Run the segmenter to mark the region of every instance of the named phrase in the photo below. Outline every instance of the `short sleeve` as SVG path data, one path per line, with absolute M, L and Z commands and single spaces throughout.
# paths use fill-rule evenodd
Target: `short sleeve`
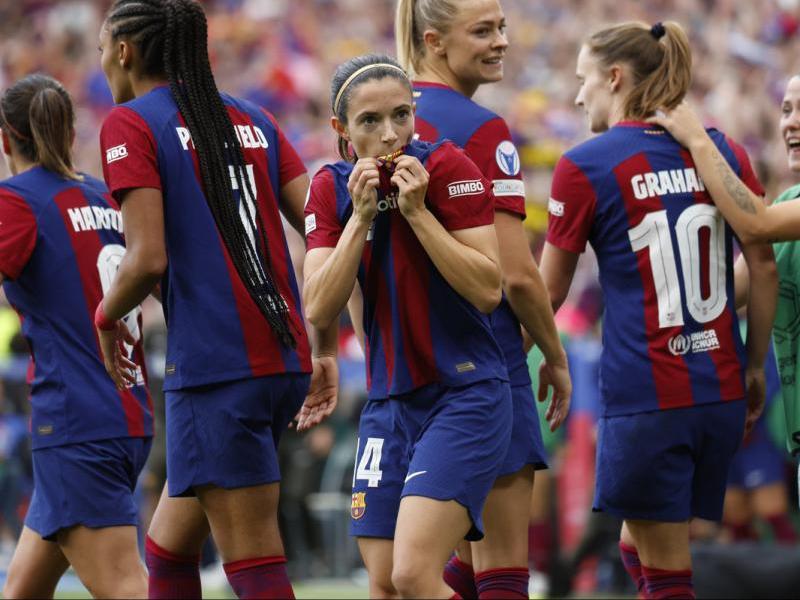
M 430 156 L 426 164 L 429 176 L 427 197 L 431 211 L 447 230 L 452 231 L 494 224 L 494 198 L 489 188 L 489 184 L 473 161 L 468 158 L 465 153 L 450 142 L 446 142 L 437 148 Z
M 334 175 L 329 168 L 323 167 L 313 178 L 310 186 L 308 200 L 305 207 L 305 231 L 307 251 L 316 248 L 335 248 L 344 229 L 337 216 L 337 199 Z
M 0 189 L 0 272 L 4 277 L 12 280 L 18 277 L 28 262 L 36 246 L 38 231 L 36 218 L 31 209 L 24 199 L 4 189 Z
M 556 165 L 553 177 L 548 208 L 549 213 L 547 237 L 548 242 L 561 249 L 582 254 L 589 238 L 595 214 L 596 196 L 590 181 L 577 165 L 564 155 Z
M 745 185 L 755 194 L 761 197 L 765 196 L 765 191 L 762 185 L 758 179 L 753 169 L 749 158 L 745 150 L 742 146 L 726 136 L 726 140 L 733 151 L 739 165 L 739 176 Z
M 262 108 L 263 113 L 270 119 L 277 132 L 279 143 L 278 153 L 280 158 L 279 173 L 280 183 L 281 187 L 295 179 L 297 177 L 307 172 L 306 168 L 298 154 L 286 137 L 272 114 Z
M 126 189 L 147 188 L 163 189 L 158 167 L 156 144 L 149 126 L 139 114 L 127 107 L 115 107 L 103 123 L 100 136 L 104 178 L 111 194 L 120 203 L 122 194 Z
M 525 218 L 525 190 L 521 170 L 521 164 L 519 154 L 513 142 L 508 126 L 502 118 L 498 117 L 486 122 L 474 133 L 463 149 L 478 167 L 486 179 L 491 182 L 497 210 L 504 210 Z

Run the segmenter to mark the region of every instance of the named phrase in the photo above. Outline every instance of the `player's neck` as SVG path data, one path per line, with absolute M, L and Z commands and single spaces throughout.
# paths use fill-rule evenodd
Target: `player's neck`
M 157 87 L 168 85 L 168 81 L 162 78 L 158 78 L 142 77 L 144 78 L 132 79 L 131 82 L 131 87 L 135 97 L 137 98 L 145 95 Z
M 10 157 L 8 165 L 13 175 L 18 175 L 38 166 L 39 163 L 29 161 L 16 153 Z
M 456 77 L 448 68 L 441 68 L 436 65 L 426 65 L 422 66 L 419 73 L 415 76 L 415 80 L 445 85 L 451 88 L 469 98 L 473 96 L 479 85 L 472 85 L 465 82 Z

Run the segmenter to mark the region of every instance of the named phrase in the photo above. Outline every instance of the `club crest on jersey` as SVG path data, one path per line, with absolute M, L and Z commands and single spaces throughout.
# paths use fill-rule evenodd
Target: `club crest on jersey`
M 356 492 L 352 494 L 351 511 L 351 515 L 352 519 L 357 520 L 364 516 L 366 508 L 366 502 L 365 500 L 366 492 Z
M 512 142 L 507 140 L 502 142 L 497 146 L 496 153 L 496 162 L 503 173 L 510 176 L 516 176 L 520 171 L 520 160 L 518 152 L 516 148 Z
M 477 195 L 484 193 L 485 188 L 481 180 L 465 180 L 451 183 L 448 186 L 448 193 L 451 199 L 464 196 Z
M 716 330 L 710 329 L 693 333 L 689 335 L 680 334 L 676 335 L 669 339 L 668 344 L 668 349 L 673 355 L 678 356 L 685 355 L 689 353 L 699 353 L 719 349 L 720 345 Z
M 109 164 L 118 160 L 125 159 L 128 155 L 127 149 L 126 147 L 126 143 L 110 148 L 106 152 L 106 163 Z

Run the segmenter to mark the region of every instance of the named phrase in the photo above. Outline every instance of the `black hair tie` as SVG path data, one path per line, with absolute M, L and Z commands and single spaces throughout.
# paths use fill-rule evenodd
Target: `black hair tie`
M 662 22 L 657 22 L 651 27 L 650 32 L 653 37 L 658 40 L 666 34 L 666 30 Z

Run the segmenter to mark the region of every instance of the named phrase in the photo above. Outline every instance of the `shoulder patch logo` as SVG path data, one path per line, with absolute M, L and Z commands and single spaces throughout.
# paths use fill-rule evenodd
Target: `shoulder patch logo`
M 497 147 L 496 152 L 496 162 L 503 173 L 510 176 L 516 176 L 520 171 L 520 159 L 517 149 L 511 141 L 506 140 L 501 142 Z
M 481 180 L 464 180 L 451 183 L 448 186 L 448 193 L 451 199 L 464 196 L 477 195 L 484 193 L 485 188 Z
M 311 213 L 305 217 L 305 234 L 307 235 L 314 231 L 317 227 L 316 222 L 316 217 L 315 213 Z
M 548 204 L 548 210 L 550 214 L 556 217 L 561 217 L 564 215 L 564 211 L 565 207 L 563 202 L 558 201 L 550 197 Z
M 109 164 L 116 161 L 127 157 L 128 154 L 125 142 L 123 144 L 110 148 L 106 152 L 106 163 Z

